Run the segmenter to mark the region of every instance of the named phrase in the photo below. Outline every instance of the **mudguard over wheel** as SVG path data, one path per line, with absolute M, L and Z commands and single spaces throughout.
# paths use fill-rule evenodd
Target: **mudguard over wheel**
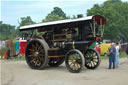
M 100 63 L 100 56 L 98 52 L 96 50 L 92 49 L 88 49 L 88 50 L 85 54 L 85 67 L 87 67 L 89 69 L 94 69 L 98 67 Z
M 49 61 L 48 65 L 51 66 L 56 66 L 54 67 L 61 65 L 64 61 L 65 58 L 64 57 L 60 57 L 58 58 L 50 58 Z
M 49 48 L 47 44 L 44 40 L 38 39 L 33 39 L 35 40 L 31 40 L 27 45 L 25 53 L 25 56 L 27 64 L 33 69 L 43 69 L 48 63 L 49 58 L 48 57 L 48 48 Z
M 81 70 L 85 64 L 85 60 L 83 55 L 80 51 L 76 49 L 73 49 L 71 50 L 66 54 L 65 59 L 65 63 L 68 70 L 73 73 L 77 73 L 81 71 Z

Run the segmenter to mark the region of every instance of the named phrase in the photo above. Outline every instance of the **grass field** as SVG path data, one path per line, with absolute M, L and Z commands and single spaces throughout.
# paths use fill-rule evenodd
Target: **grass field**
M 10 59 L 7 60 L 19 61 L 24 61 L 25 60 L 25 56 L 21 56 L 18 58 L 14 58 L 14 57 Z M 0 58 L 0 60 L 6 60 L 8 59 Z
M 7 60 L 12 60 L 16 61 L 21 60 L 25 60 L 25 56 L 20 56 L 20 58 L 12 58 Z M 128 57 L 128 56 L 125 52 L 121 52 L 119 57 L 122 58 Z M 110 57 L 106 56 L 101 56 L 101 60 L 104 59 L 108 59 Z M 2 58 L 3 59 L 0 59 L 1 60 L 6 60 Z
M 121 52 L 119 57 L 122 58 L 128 57 L 128 56 L 125 52 Z M 110 57 L 108 56 L 101 56 L 101 59 L 108 59 Z

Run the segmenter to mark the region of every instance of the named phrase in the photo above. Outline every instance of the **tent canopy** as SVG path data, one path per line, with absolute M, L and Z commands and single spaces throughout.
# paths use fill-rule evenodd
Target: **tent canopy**
M 20 31 L 23 31 L 36 29 L 46 31 L 56 28 L 60 28 L 59 29 L 63 28 L 78 27 L 82 24 L 83 24 L 87 22 L 93 22 L 93 21 L 97 22 L 98 25 L 105 25 L 106 23 L 106 21 L 104 17 L 97 15 L 93 16 L 89 16 L 75 19 L 71 19 L 63 20 L 56 21 L 48 22 L 37 24 L 24 26 L 20 27 Z

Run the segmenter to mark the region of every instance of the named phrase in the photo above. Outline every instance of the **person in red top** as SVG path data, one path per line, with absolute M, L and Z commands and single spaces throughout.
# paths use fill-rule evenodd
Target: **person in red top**
M 5 56 L 5 59 L 7 59 L 7 56 L 8 52 L 6 51 L 4 52 Z
M 99 47 L 98 43 L 96 43 L 96 45 L 94 47 L 95 50 L 99 52 L 100 55 L 101 49 Z

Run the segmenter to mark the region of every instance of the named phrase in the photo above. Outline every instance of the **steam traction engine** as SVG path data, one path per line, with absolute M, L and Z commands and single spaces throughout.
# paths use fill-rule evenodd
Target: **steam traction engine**
M 83 17 L 75 19 L 72 19 L 57 21 L 50 22 L 38 24 L 25 26 L 21 27 L 20 30 L 24 36 L 28 41 L 27 48 L 26 46 L 25 56 L 27 64 L 33 69 L 42 69 L 46 67 L 47 65 L 52 66 L 58 66 L 62 64 L 65 61 L 66 66 L 69 71 L 75 73 L 80 72 L 81 70 L 84 66 L 88 68 L 89 69 L 94 69 L 98 67 L 100 63 L 100 56 L 98 52 L 92 48 L 95 42 L 100 41 L 104 31 L 104 25 L 106 24 L 106 20 L 101 16 L 89 16 L 87 17 Z M 40 35 L 35 35 L 34 33 L 35 31 L 39 34 L 40 32 Z

